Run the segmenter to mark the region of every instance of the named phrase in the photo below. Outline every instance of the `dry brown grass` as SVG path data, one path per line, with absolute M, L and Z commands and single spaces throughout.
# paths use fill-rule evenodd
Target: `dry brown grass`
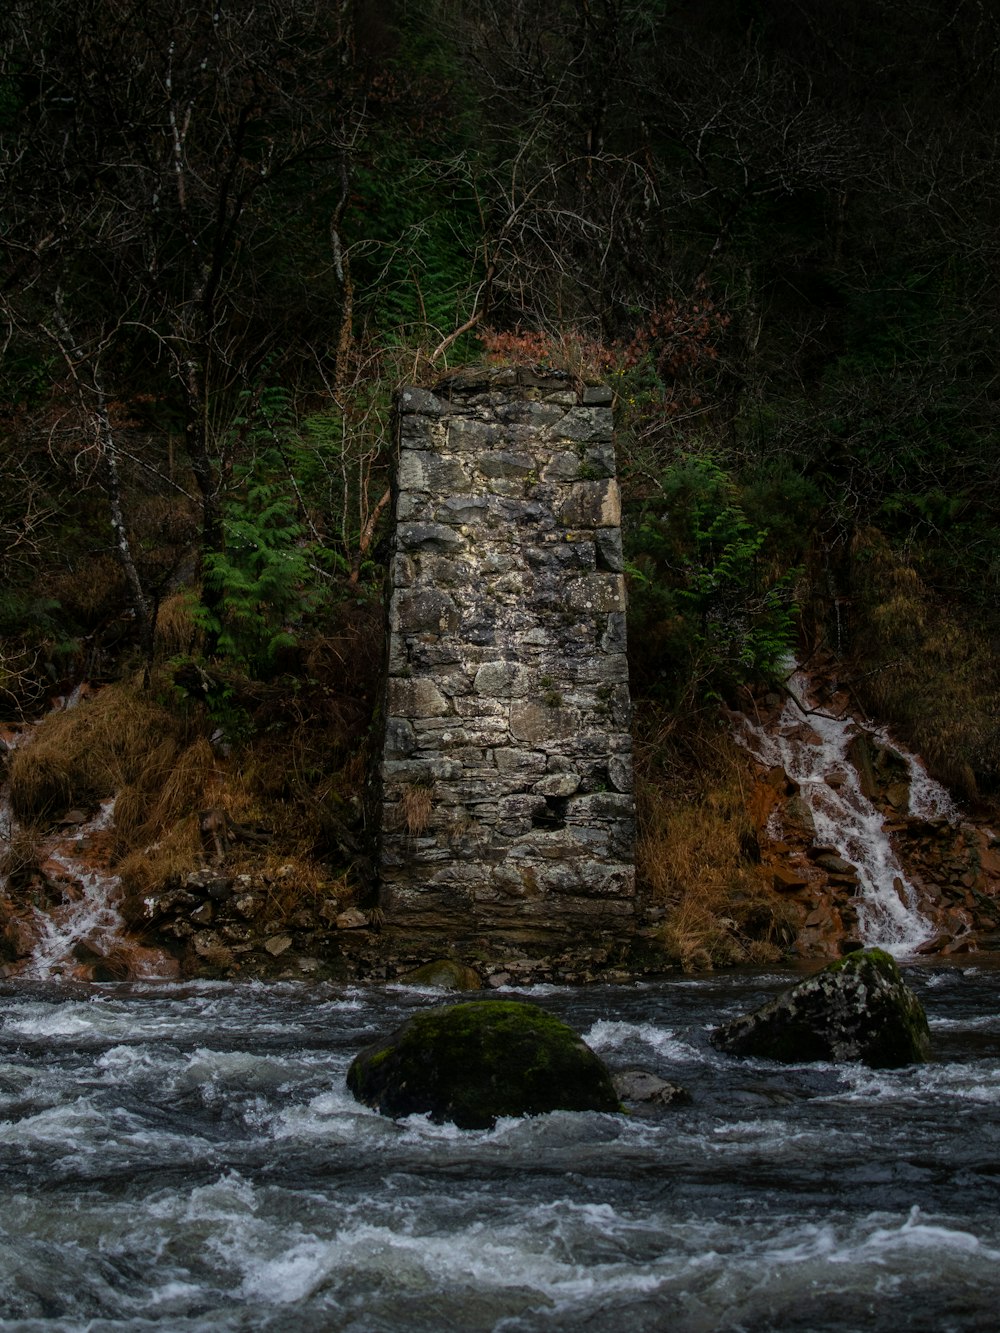
M 10 838 L 6 842 L 0 860 L 0 875 L 4 878 L 11 889 L 18 889 L 31 879 L 39 865 L 41 834 L 36 827 L 19 825 L 13 828 Z
M 130 919 L 141 920 L 141 899 L 162 889 L 165 885 L 181 881 L 183 877 L 198 868 L 202 861 L 202 844 L 198 816 L 192 813 L 173 824 L 158 842 L 135 850 L 123 858 L 117 868 L 126 900 L 126 912 Z M 138 900 L 138 917 L 135 909 Z
M 339 903 L 353 897 L 345 876 L 331 881 L 328 870 L 302 851 L 295 855 L 281 859 L 277 853 L 272 853 L 254 866 L 255 876 L 266 888 L 266 902 L 262 919 L 273 925 L 285 924 L 302 911 L 314 912 L 330 900 Z
M 400 823 L 410 836 L 417 837 L 424 833 L 429 826 L 433 807 L 433 789 L 425 785 L 410 783 L 403 786 L 400 793 L 399 810 Z
M 26 823 L 55 818 L 73 806 L 89 807 L 138 780 L 147 764 L 165 741 L 172 741 L 181 733 L 178 720 L 148 697 L 117 684 L 63 712 L 51 714 L 40 723 L 30 743 L 15 750 L 9 769 L 10 798 L 15 817 Z
M 964 798 L 973 799 L 983 790 L 1000 787 L 1000 668 L 989 641 L 977 626 L 962 622 L 928 590 L 916 571 L 875 529 L 858 534 L 852 548 L 855 623 L 853 637 L 857 670 L 856 692 L 864 707 L 893 726 L 907 743 L 921 754 L 933 774 Z
M 220 765 L 206 739 L 199 737 L 182 750 L 172 738 L 166 739 L 153 751 L 133 782 L 119 791 L 115 806 L 115 831 L 119 856 L 137 845 L 157 840 L 173 823 L 213 804 L 222 780 Z
M 748 962 L 773 962 L 781 956 L 785 931 L 784 908 L 747 852 L 753 846 L 753 829 L 747 810 L 747 762 L 745 754 L 721 728 L 705 722 L 682 729 L 670 724 L 657 727 L 655 715 L 637 746 L 638 872 L 654 903 L 667 908 L 662 938 L 668 953 L 689 971 Z
M 193 619 L 193 607 L 197 598 L 197 592 L 185 590 L 178 592 L 163 600 L 158 609 L 155 633 L 155 644 L 157 655 L 162 659 L 191 654 L 200 648 L 202 636 Z

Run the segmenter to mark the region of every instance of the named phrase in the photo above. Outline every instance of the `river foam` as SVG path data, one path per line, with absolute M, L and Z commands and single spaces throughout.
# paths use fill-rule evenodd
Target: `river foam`
M 854 1066 L 784 1066 L 723 1056 L 704 1037 L 719 1013 L 752 1007 L 789 974 L 744 974 L 533 996 L 586 1035 L 615 1069 L 636 1062 L 688 1085 L 693 1101 L 680 1108 L 632 1108 L 633 1114 L 560 1113 L 469 1132 L 416 1115 L 395 1123 L 354 1102 L 343 1081 L 359 1047 L 441 996 L 335 988 L 214 986 L 187 990 L 109 987 L 90 1000 L 51 988 L 0 993 L 0 1135 L 5 1163 L 4 1209 L 0 1215 L 0 1328 L 96 1333 L 100 1330 L 281 1330 L 314 1333 L 507 1333 L 749 1330 L 972 1330 L 988 1327 L 1000 1300 L 1000 1223 L 995 1208 L 1000 1035 L 992 1025 L 996 974 L 984 969 L 912 972 L 942 1045 L 934 1064 L 878 1073 Z

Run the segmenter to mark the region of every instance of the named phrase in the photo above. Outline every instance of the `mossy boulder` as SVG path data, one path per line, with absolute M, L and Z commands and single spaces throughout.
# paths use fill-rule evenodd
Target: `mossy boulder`
M 490 1128 L 502 1116 L 532 1116 L 556 1110 L 583 1111 L 618 1111 L 621 1106 L 605 1065 L 572 1029 L 539 1007 L 525 1002 L 482 1000 L 420 1012 L 392 1034 L 358 1054 L 348 1070 L 347 1085 L 358 1100 L 393 1118 L 426 1113 L 437 1123 L 449 1121 L 464 1129 Z
M 929 1030 L 923 1007 L 904 983 L 894 959 L 882 950 L 871 949 L 852 953 L 780 995 L 751 1014 L 736 1019 L 714 1031 L 710 1039 L 717 1048 L 733 1055 L 760 1057 L 788 1063 L 817 1061 L 862 1062 L 874 1068 L 891 1068 L 924 1061 L 929 1053 Z
M 450 991 L 473 991 L 482 989 L 482 981 L 479 975 L 474 969 L 452 959 L 438 959 L 422 965 L 400 976 L 398 980 L 406 985 L 423 986 Z

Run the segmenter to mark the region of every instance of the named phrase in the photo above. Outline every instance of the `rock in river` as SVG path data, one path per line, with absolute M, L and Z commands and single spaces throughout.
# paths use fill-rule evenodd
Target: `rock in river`
M 432 961 L 402 975 L 397 979 L 404 984 L 453 991 L 470 991 L 482 989 L 482 981 L 479 975 L 474 969 L 452 959 L 445 958 Z
M 490 1128 L 500 1116 L 530 1116 L 557 1110 L 584 1111 L 619 1111 L 620 1103 L 605 1065 L 572 1029 L 534 1004 L 483 999 L 420 1012 L 392 1034 L 360 1053 L 348 1068 L 347 1085 L 358 1100 L 393 1118 L 425 1113 L 437 1123 L 449 1121 L 464 1129 Z
M 891 1068 L 924 1061 L 929 1053 L 929 1029 L 922 1006 L 905 984 L 892 957 L 880 949 L 871 949 L 852 953 L 780 995 L 751 1014 L 736 1019 L 714 1031 L 710 1039 L 717 1048 L 732 1054 L 765 1058 L 788 1063 L 815 1061 L 859 1061 L 875 1068 Z

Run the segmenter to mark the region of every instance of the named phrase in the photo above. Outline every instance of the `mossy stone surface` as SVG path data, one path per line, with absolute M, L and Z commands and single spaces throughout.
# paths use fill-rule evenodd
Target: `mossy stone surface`
M 493 1127 L 498 1117 L 538 1115 L 556 1110 L 585 1111 L 619 1111 L 620 1103 L 605 1065 L 572 1029 L 538 1006 L 523 1002 L 485 1000 L 432 1009 L 418 1014 L 386 1038 L 361 1052 L 348 1068 L 347 1085 L 358 1100 L 393 1118 L 426 1113 L 437 1123 L 449 1121 L 462 1128 L 477 1129 Z
M 406 985 L 422 986 L 451 991 L 473 991 L 482 989 L 482 981 L 478 973 L 472 968 L 453 959 L 438 959 L 422 965 L 400 976 L 398 980 Z
M 819 1061 L 862 1062 L 874 1068 L 891 1068 L 926 1061 L 930 1050 L 929 1029 L 922 1005 L 904 983 L 894 958 L 880 949 L 853 952 L 780 995 L 752 1013 L 736 1019 L 714 1031 L 710 1039 L 717 1048 L 731 1054 L 770 1059 L 786 1063 Z

